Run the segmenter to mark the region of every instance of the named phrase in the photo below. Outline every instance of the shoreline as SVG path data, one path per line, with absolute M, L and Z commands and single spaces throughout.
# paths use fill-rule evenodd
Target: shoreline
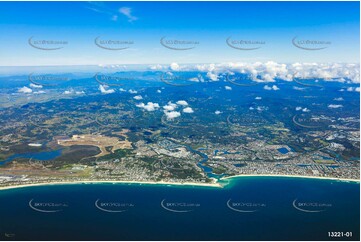
M 186 182 L 182 183 L 170 182 L 162 182 L 140 181 L 117 181 L 85 180 L 83 181 L 75 181 L 57 182 L 39 183 L 35 183 L 19 185 L 15 185 L 0 187 L 0 191 L 3 190 L 7 190 L 21 188 L 34 187 L 41 186 L 64 185 L 80 185 L 85 184 L 83 185 L 102 184 L 127 184 L 150 185 L 183 186 L 210 187 L 211 188 L 223 188 L 229 184 L 213 183 L 198 183 Z M 312 179 L 331 180 L 345 182 L 360 183 L 360 180 L 352 179 L 341 178 L 327 177 L 305 176 L 293 175 L 283 175 L 261 174 L 247 174 L 243 175 L 236 175 L 225 177 L 220 178 L 219 181 L 230 180 L 236 178 L 259 177 L 270 177 L 291 178 Z
M 275 177 L 294 178 L 315 179 L 330 180 L 345 182 L 349 182 L 360 183 L 360 180 L 354 179 L 339 178 L 331 177 L 323 177 L 311 176 L 293 175 L 282 175 L 264 174 L 253 174 L 255 175 L 250 174 L 246 174 L 244 175 L 236 175 L 225 177 L 220 178 L 220 180 L 229 180 L 234 178 L 251 177 Z
M 83 181 L 74 181 L 58 182 L 38 183 L 34 183 L 19 185 L 15 185 L 0 187 L 0 191 L 3 190 L 7 190 L 21 188 L 33 187 L 40 186 L 64 185 L 80 185 L 85 184 L 83 185 L 100 184 L 134 184 L 143 185 L 141 184 L 150 185 L 162 185 L 189 186 L 209 187 L 216 188 L 223 188 L 222 184 L 216 183 L 197 183 L 187 182 L 183 183 L 167 182 L 135 181 L 107 181 L 93 180 L 95 181 L 89 180 L 85 180 Z

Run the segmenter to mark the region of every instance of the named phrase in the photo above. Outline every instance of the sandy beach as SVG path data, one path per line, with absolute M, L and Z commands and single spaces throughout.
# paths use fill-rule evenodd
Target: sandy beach
M 186 182 L 182 183 L 168 182 L 158 182 L 136 181 L 97 181 L 85 180 L 83 181 L 72 181 L 62 182 L 40 183 L 28 184 L 12 186 L 8 186 L 0 187 L 0 190 L 6 190 L 11 189 L 31 187 L 38 186 L 61 185 L 65 185 L 88 184 L 136 184 L 140 185 L 144 184 L 153 185 L 190 186 L 209 187 L 218 188 L 222 188 L 227 185 L 216 183 L 198 183 Z M 360 180 L 353 179 L 349 179 L 326 177 L 307 176 L 287 175 L 283 175 L 261 174 L 248 174 L 243 175 L 237 175 L 220 178 L 221 181 L 228 180 L 235 178 L 250 177 L 279 177 L 298 178 L 313 179 L 336 180 L 334 181 L 351 182 L 360 183 Z
M 209 187 L 222 188 L 221 184 L 215 183 L 195 183 L 187 182 L 183 183 L 161 182 L 131 181 L 89 181 L 83 180 L 85 181 L 76 181 L 62 182 L 40 183 L 28 184 L 12 186 L 8 186 L 0 187 L 0 190 L 6 190 L 11 189 L 22 188 L 38 186 L 60 185 L 66 185 L 87 184 L 136 184 L 140 185 L 144 184 L 153 185 L 165 185 L 186 186 L 192 186 Z
M 237 175 L 220 178 L 220 180 L 225 180 L 234 178 L 249 177 L 281 177 L 296 178 L 315 179 L 319 179 L 332 180 L 348 182 L 353 182 L 360 183 L 360 180 L 352 179 L 337 178 L 329 177 L 325 177 L 309 176 L 291 175 L 282 175 L 264 174 L 247 174 L 243 175 Z

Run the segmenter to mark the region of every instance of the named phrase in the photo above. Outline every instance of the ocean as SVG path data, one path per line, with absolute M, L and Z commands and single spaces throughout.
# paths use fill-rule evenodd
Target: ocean
M 228 184 L 223 188 L 188 186 L 180 186 L 137 184 L 98 184 L 54 185 L 20 188 L 0 191 L 0 240 L 7 240 L 335 240 L 360 240 L 360 200 L 360 183 L 315 179 L 272 177 L 243 177 L 226 180 Z M 329 232 L 343 232 L 342 238 L 329 237 Z

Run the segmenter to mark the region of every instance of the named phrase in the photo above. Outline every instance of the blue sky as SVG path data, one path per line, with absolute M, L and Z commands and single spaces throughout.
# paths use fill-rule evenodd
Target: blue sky
M 119 64 L 164 64 L 173 62 L 184 63 L 257 62 L 273 61 L 286 63 L 301 62 L 334 62 L 359 63 L 359 27 L 359 2 L 211 2 L 31 2 L 0 2 L 0 43 L 0 66 L 76 65 Z M 100 48 L 95 45 L 94 41 L 99 35 L 101 39 L 130 40 L 134 42 L 128 49 L 115 51 Z M 297 48 L 292 44 L 292 40 L 296 35 L 298 39 L 327 41 L 331 43 L 324 50 L 309 51 Z M 167 39 L 196 41 L 200 43 L 193 49 L 182 51 L 165 48 L 159 43 L 162 36 Z M 46 51 L 31 47 L 28 43 L 30 37 L 39 40 L 59 40 L 68 42 L 62 49 Z M 258 41 L 264 42 L 260 49 L 246 51 L 232 48 L 225 43 L 228 37 L 235 39 Z

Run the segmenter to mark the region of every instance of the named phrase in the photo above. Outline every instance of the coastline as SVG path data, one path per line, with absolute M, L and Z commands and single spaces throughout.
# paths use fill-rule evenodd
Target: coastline
M 183 183 L 169 182 L 164 182 L 130 181 L 117 181 L 85 180 L 83 181 L 73 181 L 59 182 L 39 183 L 35 183 L 19 185 L 16 185 L 0 187 L 0 191 L 3 190 L 7 190 L 21 188 L 34 187 L 41 186 L 64 185 L 79 185 L 84 184 L 88 185 L 95 184 L 136 184 L 141 185 L 143 184 L 148 185 L 185 186 L 207 187 L 216 188 L 224 188 L 227 184 L 226 185 L 219 183 L 197 183 L 187 182 Z M 317 179 L 346 182 L 360 183 L 360 180 L 352 179 L 339 178 L 329 177 L 303 176 L 295 175 L 284 175 L 262 174 L 246 174 L 242 175 L 236 175 L 225 177 L 219 178 L 220 181 L 230 180 L 235 178 L 258 177 L 273 177 L 277 178 L 278 177 L 290 178 L 313 179 Z
M 40 186 L 64 185 L 78 185 L 85 184 L 89 185 L 94 184 L 134 184 L 143 185 L 141 184 L 150 185 L 165 185 L 186 186 L 193 186 L 206 187 L 219 188 L 223 188 L 222 184 L 216 183 L 195 183 L 187 182 L 183 183 L 167 182 L 157 182 L 135 181 L 107 181 L 93 180 L 95 181 L 89 180 L 85 180 L 83 181 L 76 181 L 60 182 L 38 183 L 27 184 L 19 185 L 8 186 L 0 187 L 0 191 L 3 190 L 7 190 L 21 188 L 33 187 Z
M 276 177 L 295 178 L 316 179 L 331 180 L 345 182 L 349 182 L 360 183 L 360 180 L 352 179 L 341 178 L 329 177 L 324 177 L 310 176 L 292 175 L 282 175 L 264 174 L 253 174 L 255 175 L 249 174 L 243 174 L 241 175 L 236 175 L 225 177 L 220 178 L 220 180 L 229 180 L 234 178 L 251 177 Z

